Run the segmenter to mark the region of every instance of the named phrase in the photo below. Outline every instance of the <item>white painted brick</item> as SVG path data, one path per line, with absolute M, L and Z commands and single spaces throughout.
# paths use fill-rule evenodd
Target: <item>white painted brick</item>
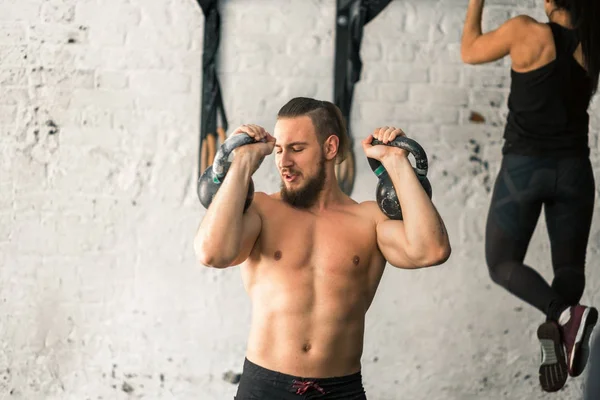
M 29 100 L 29 95 L 27 89 L 15 88 L 9 87 L 5 87 L 7 88 L 3 88 L 2 95 L 0 98 L 0 104 L 5 104 L 9 105 L 18 104 L 23 104 Z
M 500 108 L 501 107 L 505 107 L 508 95 L 505 91 L 501 90 L 484 89 L 482 90 L 472 90 L 470 93 L 470 103 L 475 106 L 487 106 Z
M 420 85 L 415 84 L 410 86 L 410 96 L 411 102 L 414 102 L 418 104 L 426 104 L 449 105 L 458 107 L 468 105 L 468 90 L 463 88 L 440 86 L 434 86 L 419 84 Z
M 91 89 L 73 89 L 70 105 L 72 107 L 79 108 L 83 108 L 87 106 L 97 106 L 101 108 L 132 108 L 134 103 L 135 96 L 129 93 L 123 93 L 119 91 L 111 91 L 107 90 L 103 91 L 99 91 Z
M 17 106 L 13 105 L 11 106 L 0 106 L 0 125 L 7 125 L 14 124 L 17 120 Z
M 276 70 L 273 75 L 277 76 L 277 73 L 288 76 L 292 75 L 300 69 L 298 68 L 291 70 L 294 66 L 300 64 L 289 56 L 282 56 L 282 58 L 289 58 L 289 69 L 285 68 L 286 65 L 277 64 L 275 63 L 271 64 L 268 59 L 268 55 L 264 53 L 245 53 L 235 57 L 237 64 L 235 68 L 228 68 L 224 71 L 233 71 L 248 74 L 264 74 L 268 69 L 269 64 L 275 66 Z M 223 62 L 225 65 L 227 62 Z
M 2 67 L 23 67 L 29 64 L 27 60 L 28 52 L 26 46 L 18 46 L 0 45 L 0 60 L 2 60 Z
M 408 135 L 406 136 L 413 138 L 418 141 L 427 153 L 429 153 L 427 142 L 426 138 L 437 135 L 440 129 L 439 125 L 432 123 L 411 123 L 404 132 Z M 433 153 L 427 156 L 431 160 Z
M 392 44 L 388 42 L 395 42 L 398 38 L 403 36 L 406 37 L 406 20 L 409 14 L 406 10 L 407 6 L 406 2 L 391 1 L 380 14 L 365 27 L 365 36 L 364 40 L 368 41 L 372 37 L 387 44 Z M 385 36 L 388 40 L 382 40 Z
M 40 47 L 38 56 L 39 60 L 36 59 L 36 64 L 47 67 L 52 67 L 68 65 L 69 67 L 74 66 L 79 54 L 83 53 L 85 50 L 79 45 L 73 44 L 68 46 L 58 45 L 44 45 Z
M 0 69 L 0 86 L 26 86 L 28 82 L 28 74 L 26 68 L 10 68 L 8 69 Z
M 440 57 L 438 58 L 438 62 L 445 63 L 458 64 L 462 63 L 460 49 L 461 43 L 452 43 L 447 46 L 447 48 L 443 49 L 440 53 Z
M 511 14 L 510 9 L 502 8 L 495 8 L 491 7 L 484 10 L 482 21 L 482 28 L 484 32 L 485 32 L 497 29 L 500 26 L 506 21 L 511 18 Z
M 55 254 L 58 248 L 57 244 L 58 238 L 55 234 L 56 230 L 55 221 L 41 219 L 37 213 L 30 213 L 26 214 L 15 214 L 15 229 L 12 233 L 11 241 L 14 242 L 19 253 L 31 255 Z
M 82 151 L 87 146 L 111 149 L 120 149 L 125 140 L 125 136 L 130 133 L 122 130 L 112 129 L 108 126 L 112 121 L 102 124 L 97 122 L 95 123 L 87 122 L 83 124 L 84 117 L 83 112 L 79 112 L 80 125 L 76 126 L 66 126 L 61 128 L 61 148 L 76 148 Z
M 142 25 L 131 27 L 123 24 L 113 27 L 121 34 L 126 37 L 126 46 L 137 49 L 144 48 L 164 48 L 169 49 L 176 48 L 182 50 L 188 50 L 192 48 L 192 33 L 199 33 L 181 29 L 176 29 L 172 26 L 158 27 L 154 24 L 147 23 Z M 118 45 L 123 42 L 116 42 L 108 44 Z
M 0 45 L 9 45 L 13 46 L 26 44 L 27 38 L 26 28 L 23 23 L 13 22 L 0 22 Z
M 139 24 L 142 18 L 140 5 L 123 2 L 112 4 L 109 6 L 96 1 L 77 1 L 75 5 L 75 22 L 86 26 L 91 23 L 100 27 L 105 23 L 109 21 L 118 21 L 129 26 L 135 26 Z M 147 7 L 154 3 L 145 2 L 143 7 Z
M 429 74 L 432 84 L 458 84 L 460 81 L 461 73 L 462 69 L 460 67 L 444 65 L 435 65 L 430 67 Z
M 120 46 L 125 44 L 128 33 L 128 27 L 123 23 L 115 21 L 108 21 L 102 26 L 94 26 L 88 29 L 89 33 L 88 34 L 90 42 L 95 44 L 97 46 Z
M 293 45 L 289 47 L 289 52 L 287 48 L 287 39 L 283 36 L 271 36 L 262 34 L 264 35 L 237 36 L 233 45 L 239 53 L 245 53 L 264 52 L 276 54 L 287 53 L 291 55 L 295 54 Z
M 360 52 L 361 58 L 363 62 L 376 61 L 380 61 L 382 58 L 382 45 L 379 43 L 375 43 L 368 45 L 363 45 Z M 326 50 L 330 50 L 328 47 Z
M 305 78 L 299 79 L 289 79 L 285 87 L 285 93 L 286 97 L 290 98 L 297 97 L 306 97 L 317 98 L 317 93 L 318 87 L 320 83 L 319 81 L 314 79 L 312 80 Z
M 69 25 L 63 25 L 47 23 L 39 23 L 41 24 L 31 25 L 29 31 L 29 39 L 32 44 L 50 44 L 59 45 L 72 43 L 83 44 L 88 44 L 88 31 L 85 26 Z
M 416 65 L 409 63 L 389 63 L 385 64 L 379 63 L 372 63 L 363 69 L 362 79 L 369 82 L 399 82 L 424 83 L 429 81 L 429 74 L 427 68 L 423 66 Z
M 106 61 L 105 57 L 114 55 L 115 54 L 110 54 L 112 50 L 109 48 L 94 47 L 90 47 L 84 52 L 80 52 L 72 55 L 74 58 L 74 67 L 78 69 L 109 69 L 105 66 L 111 61 Z M 53 51 L 49 51 L 48 56 L 50 59 L 53 55 Z M 124 56 L 125 51 L 121 51 L 120 56 Z
M 46 172 L 44 165 L 36 162 L 25 153 L 19 150 L 11 160 L 12 173 L 16 183 L 14 191 L 16 196 L 20 196 L 24 194 L 38 193 L 42 193 L 47 190 L 46 177 Z
M 464 8 L 452 7 L 445 7 L 439 11 L 440 15 L 436 17 L 437 21 L 436 28 L 433 32 L 433 40 L 437 42 L 448 43 L 459 43 L 462 37 L 462 33 L 466 12 Z
M 405 16 L 404 32 L 404 36 L 413 41 L 423 41 L 425 42 L 429 40 L 433 29 L 432 19 L 436 12 L 430 7 L 426 7 L 425 3 L 417 2 L 404 2 L 405 8 L 403 12 Z
M 80 88 L 86 88 L 91 89 L 94 85 L 94 72 L 90 70 L 75 70 L 53 69 L 43 68 L 45 69 L 39 69 L 32 74 L 32 84 L 46 85 L 52 87 L 58 86 L 71 89 Z
M 67 87 L 57 86 L 52 87 L 44 85 L 37 87 L 37 84 L 34 88 L 35 95 L 31 97 L 35 97 L 37 103 L 59 108 L 64 108 L 68 107 L 71 101 L 73 89 Z
M 73 22 L 75 15 L 75 4 L 65 4 L 64 1 L 54 0 L 50 0 L 52 1 L 47 1 L 42 5 L 41 12 L 42 21 L 45 23 L 49 23 L 64 24 Z
M 380 126 L 389 126 L 393 125 L 393 121 L 397 120 L 396 116 L 394 112 L 395 108 L 394 104 L 381 102 L 364 102 L 354 109 L 356 109 L 356 116 L 362 120 L 369 121 L 370 127 L 371 130 Z
M 12 22 L 17 21 L 33 21 L 39 18 L 40 6 L 40 2 L 33 0 L 3 0 L 0 4 L 0 21 L 8 21 Z
M 252 8 L 248 8 L 240 12 L 238 18 L 245 23 L 235 24 L 238 26 L 232 31 L 237 34 L 246 35 L 263 34 L 267 31 L 269 31 L 269 27 L 274 28 L 276 32 L 281 29 L 284 25 L 287 29 L 288 34 L 291 32 L 299 32 L 299 29 L 290 29 L 291 18 L 288 17 L 286 22 L 283 15 L 279 14 L 279 10 L 271 8 L 265 4 L 260 7 Z
M 491 9 L 492 9 L 498 6 L 519 6 L 524 8 L 531 7 L 539 6 L 539 2 L 536 2 L 536 0 L 495 0 L 492 2 L 490 2 Z
M 421 44 L 418 49 L 415 59 L 415 64 L 422 65 L 438 64 L 449 65 L 454 64 L 462 67 L 463 65 L 460 54 L 460 43 L 452 43 L 448 44 L 440 43 L 429 43 L 425 44 Z
M 14 155 L 9 154 L 9 144 L 7 140 L 0 148 L 0 211 L 7 210 L 12 202 L 13 198 L 13 190 L 12 183 L 13 175 L 8 173 L 11 167 L 12 159 Z M 7 139 L 4 135 L 2 139 Z
M 412 125 L 416 123 L 420 124 L 433 122 L 442 125 L 448 125 L 457 124 L 459 119 L 459 111 L 454 108 L 429 104 L 420 104 L 413 101 L 412 101 L 396 105 L 394 109 L 394 114 L 397 120 L 401 121 L 402 124 L 408 124 Z
M 78 68 L 86 69 L 91 68 L 99 68 L 115 70 L 150 69 L 160 69 L 166 67 L 167 59 L 164 55 L 157 51 L 148 49 L 130 49 L 115 47 L 107 47 L 102 49 L 94 55 L 92 55 L 92 60 L 90 64 L 85 57 L 79 61 Z
M 57 244 L 59 254 L 68 255 L 76 255 L 88 253 L 97 253 L 114 248 L 116 244 L 114 227 L 102 223 L 98 221 L 84 221 L 80 215 L 75 215 L 63 214 L 54 221 L 56 228 L 56 235 L 59 239 Z
M 416 54 L 418 50 L 418 44 L 414 43 L 400 43 L 393 41 L 392 42 L 384 41 L 382 47 L 383 45 L 385 49 L 383 57 L 386 61 L 399 62 L 410 62 L 414 61 Z
M 380 92 L 376 86 L 372 83 L 365 81 L 359 81 L 356 85 L 354 89 L 354 97 L 353 104 L 361 104 L 364 102 L 377 102 L 381 100 L 380 96 Z
M 113 124 L 113 112 L 109 109 L 101 109 L 95 106 L 91 106 L 86 108 L 82 110 L 81 115 L 81 125 L 88 127 L 111 128 Z
M 128 74 L 120 71 L 104 71 L 100 70 L 96 72 L 96 87 L 103 89 L 124 89 L 128 87 L 129 77 L 128 79 Z
M 68 126 L 72 127 L 74 126 L 81 127 L 81 114 L 80 110 L 63 106 L 56 105 L 49 102 L 43 106 L 49 108 L 40 112 L 38 110 L 38 121 L 42 122 L 47 130 L 53 129 L 53 127 L 46 125 L 46 121 L 51 120 L 57 125 L 60 132 L 62 132 L 64 128 Z
M 185 93 L 189 92 L 191 88 L 190 85 L 191 80 L 189 75 L 186 74 L 154 71 L 144 72 L 140 71 L 131 73 L 129 80 L 129 85 L 131 89 L 140 94 L 159 93 Z
M 281 78 L 287 78 L 291 77 L 296 78 L 300 77 L 328 79 L 333 77 L 333 59 L 331 56 L 327 57 L 322 57 L 316 56 L 297 59 L 289 55 L 279 55 L 269 56 L 267 59 L 259 60 L 252 62 L 255 56 L 246 57 L 246 54 L 241 54 L 238 58 L 238 67 L 233 71 L 246 73 L 251 69 L 256 69 L 256 65 L 261 65 L 264 63 L 266 69 L 258 75 L 266 75 Z
M 395 103 L 399 103 L 407 101 L 409 97 L 409 86 L 406 84 L 401 84 L 391 83 L 389 84 L 384 84 L 374 85 L 377 90 L 375 91 L 370 87 L 366 87 L 364 91 L 372 91 L 376 93 L 381 100 L 390 102 Z

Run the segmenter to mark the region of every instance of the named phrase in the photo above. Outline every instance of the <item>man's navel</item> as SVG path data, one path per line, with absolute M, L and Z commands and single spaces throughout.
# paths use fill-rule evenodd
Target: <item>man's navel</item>
M 303 352 L 307 353 L 308 352 L 309 352 L 312 346 L 310 346 L 312 345 L 308 342 L 304 344 L 302 348 Z

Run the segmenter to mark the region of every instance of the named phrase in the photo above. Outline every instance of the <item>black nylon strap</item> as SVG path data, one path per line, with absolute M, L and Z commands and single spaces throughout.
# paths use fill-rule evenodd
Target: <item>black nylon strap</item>
M 360 57 L 360 51 L 363 34 L 363 27 L 385 8 L 392 0 L 337 0 L 334 77 L 334 102 L 340 109 L 347 123 L 348 132 L 350 132 L 350 114 L 355 84 L 359 81 L 362 69 L 362 61 Z M 353 138 L 349 133 L 351 144 Z
M 350 117 L 355 84 L 360 80 L 362 68 L 362 61 L 360 57 L 360 51 L 363 34 L 363 27 L 385 8 L 392 0 L 336 0 L 336 26 L 334 72 L 334 103 L 339 107 L 346 124 L 348 139 L 350 147 L 350 161 L 353 165 L 353 150 L 354 138 L 351 132 Z M 353 172 L 344 177 L 340 182 L 341 186 L 345 193 L 349 195 L 353 189 L 355 173 Z
M 201 147 L 203 142 L 209 134 L 216 135 L 219 115 L 222 128 L 227 131 L 228 125 L 219 80 L 218 80 L 216 63 L 218 50 L 220 41 L 220 16 L 218 10 L 218 0 L 197 0 L 205 16 L 204 36 L 203 43 L 202 74 L 202 89 L 201 112 L 200 137 L 200 149 L 199 153 L 201 158 Z M 199 170 L 199 175 L 203 172 Z

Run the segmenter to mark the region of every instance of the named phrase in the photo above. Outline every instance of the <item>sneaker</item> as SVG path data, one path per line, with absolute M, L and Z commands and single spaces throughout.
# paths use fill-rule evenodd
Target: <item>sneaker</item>
M 573 377 L 579 376 L 584 371 L 589 355 L 589 340 L 594 327 L 598 319 L 598 312 L 596 308 L 579 305 L 570 307 L 571 316 L 566 324 L 560 326 L 563 342 L 566 349 L 568 372 Z
M 553 321 L 548 321 L 538 326 L 537 334 L 541 347 L 541 364 L 539 370 L 539 379 L 542 389 L 547 392 L 555 392 L 561 389 L 565 384 L 568 377 L 567 364 L 565 358 L 559 325 Z

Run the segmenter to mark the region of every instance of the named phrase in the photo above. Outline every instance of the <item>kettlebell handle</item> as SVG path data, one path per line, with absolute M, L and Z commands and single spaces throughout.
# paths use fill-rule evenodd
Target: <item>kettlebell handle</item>
M 414 169 L 417 175 L 421 178 L 426 177 L 428 170 L 428 161 L 426 153 L 422 146 L 414 140 L 403 136 L 398 136 L 391 142 L 386 145 L 397 147 L 409 151 L 415 158 L 415 167 Z M 382 165 L 378 160 L 373 160 L 377 164 L 374 169 L 372 164 L 371 166 L 378 177 L 384 170 Z M 383 142 L 377 139 L 373 139 L 371 145 L 385 145 Z
M 382 212 L 389 218 L 395 220 L 402 220 L 403 216 L 401 206 L 390 176 L 383 165 L 380 161 L 372 158 L 368 158 L 368 162 L 371 168 L 379 179 L 376 194 L 377 203 Z M 415 157 L 416 167 L 412 169 L 414 170 L 415 174 L 429 198 L 431 199 L 432 195 L 432 190 L 431 185 L 426 176 L 428 171 L 428 162 L 426 154 L 423 148 L 414 140 L 403 136 L 398 136 L 392 141 L 386 144 L 377 139 L 372 139 L 372 145 L 384 145 L 398 147 L 410 152 Z
M 257 141 L 246 133 L 244 132 L 239 134 L 233 135 L 226 139 L 221 145 L 215 155 L 212 167 L 212 171 L 214 175 L 214 178 L 221 182 L 225 176 L 227 171 L 226 172 L 227 161 L 232 151 L 237 148 L 244 145 L 256 143 Z

